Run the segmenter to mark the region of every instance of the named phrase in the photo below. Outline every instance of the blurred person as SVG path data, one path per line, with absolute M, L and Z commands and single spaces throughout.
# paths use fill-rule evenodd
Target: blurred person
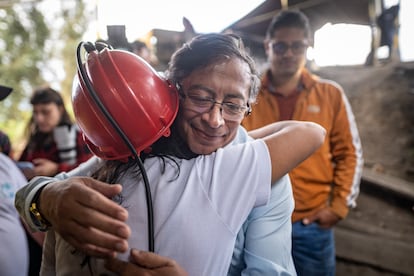
M 139 40 L 136 40 L 131 43 L 131 52 L 132 52 L 137 55 L 144 59 L 144 60 L 150 64 L 152 64 L 152 56 L 151 51 L 148 47 L 146 43 Z
M 13 160 L 13 154 L 12 147 L 9 136 L 4 132 L 0 130 L 0 152 L 1 152 L 9 157 Z M 18 161 L 20 162 L 15 161 L 15 162 L 17 166 L 23 173 L 27 170 L 30 175 L 32 168 L 33 170 L 33 164 L 30 162 L 22 161 Z
M 18 161 L 28 161 L 33 163 L 34 167 L 31 175 L 25 175 L 29 179 L 36 175 L 53 176 L 60 172 L 71 170 L 90 158 L 92 154 L 82 138 L 82 134 L 79 130 L 76 124 L 73 123 L 64 105 L 62 96 L 55 90 L 49 87 L 41 87 L 34 91 L 30 101 L 33 107 L 33 114 L 27 129 L 28 137 L 28 141 Z
M 239 125 L 244 116 L 238 111 L 237 120 L 228 114 L 235 101 L 239 107 L 244 101 L 249 105 L 254 101 L 257 90 L 257 83 L 251 74 L 256 71 L 254 65 L 244 50 L 241 40 L 224 35 L 212 34 L 197 37 L 188 44 L 183 46 L 173 57 L 167 77 L 174 82 L 182 84 L 179 116 L 176 121 L 180 131 L 175 130 L 171 137 L 178 135 L 186 140 L 172 143 L 178 147 L 190 147 L 180 153 L 190 160 L 201 154 L 210 154 L 218 150 L 228 150 L 238 143 L 247 143 L 247 134 Z M 20 191 L 16 200 L 16 206 L 29 224 L 34 228 L 40 229 L 41 221 L 34 221 L 28 214 L 27 204 L 31 204 L 36 196 L 42 216 L 53 225 L 53 229 L 64 236 L 76 248 L 97 256 L 113 256 L 113 252 L 123 252 L 127 249 L 126 240 L 130 234 L 129 227 L 123 227 L 126 215 L 122 208 L 104 196 L 112 197 L 120 192 L 120 186 L 108 186 L 103 183 L 86 178 L 72 177 L 90 175 L 99 165 L 99 160 L 91 160 L 69 173 L 59 175 L 55 179 L 45 178 L 34 179 L 26 188 Z M 293 206 L 290 183 L 287 176 L 283 175 L 282 180 L 276 182 L 273 186 L 270 206 L 256 207 L 249 215 L 237 237 L 238 242 L 236 259 L 240 264 L 237 270 L 243 270 L 248 275 L 255 271 L 265 275 L 262 271 L 272 271 L 271 275 L 295 275 L 290 266 L 291 256 L 290 252 L 291 224 L 290 219 Z M 175 258 L 175 254 L 193 254 L 186 250 L 177 250 L 176 246 L 169 254 Z M 298 148 L 294 149 L 277 163 L 282 166 Z M 235 208 L 229 201 L 234 194 L 223 195 L 228 199 L 223 202 L 224 206 Z M 280 248 L 280 252 L 269 252 L 268 247 L 270 243 Z M 239 184 L 241 194 L 244 181 L 233 181 L 230 186 Z M 185 264 L 192 261 L 178 256 L 177 262 Z M 251 132 L 252 137 L 260 138 L 260 132 Z M 216 97 L 225 101 L 225 105 L 216 101 Z M 187 264 L 186 268 L 196 269 L 193 264 Z M 220 103 L 223 107 L 215 110 L 215 105 Z M 219 174 L 228 177 L 235 177 L 227 173 Z M 211 261 L 204 259 L 202 267 Z M 135 268 L 126 262 L 122 264 L 129 265 L 126 269 Z M 70 206 L 71 212 L 62 211 Z M 129 212 L 130 216 L 136 216 L 135 212 Z M 188 244 L 185 238 L 180 244 Z M 291 139 L 282 139 L 290 144 Z M 216 210 L 224 215 L 225 210 Z M 252 161 L 244 160 L 250 164 L 256 164 Z M 168 246 L 161 242 L 160 247 Z M 156 153 L 158 147 L 152 146 Z M 91 225 L 83 230 L 84 225 Z M 170 148 L 163 146 L 160 150 Z M 66 180 L 57 182 L 60 178 Z
M 4 152 L 2 153 L 8 156 L 11 157 L 12 157 L 11 152 L 11 145 L 9 136 L 4 132 L 0 130 L 0 152 Z
M 312 74 L 305 68 L 306 60 L 306 51 L 310 43 L 310 29 L 308 19 L 301 11 L 287 10 L 279 13 L 275 16 L 268 27 L 264 45 L 270 67 L 264 72 L 257 102 L 252 108 L 252 115 L 245 118 L 242 123 L 249 131 L 274 122 L 288 120 L 313 121 L 323 126 L 327 131 L 323 146 L 310 157 L 289 173 L 292 183 L 295 207 L 292 217 L 293 229 L 292 251 L 295 265 L 298 275 L 335 275 L 335 247 L 333 227 L 348 215 L 349 209 L 356 206 L 363 163 L 361 145 L 356 123 L 349 102 L 341 87 L 335 82 L 322 79 Z
M 17 167 L 13 160 L 2 152 L 0 152 L 0 241 L 1 245 L 0 254 L 0 276 L 19 275 L 27 275 L 29 266 L 29 250 L 28 243 L 24 228 L 20 220 L 20 216 L 14 206 L 15 193 L 20 188 L 27 184 L 25 177 Z
M 7 134 L 0 130 L 0 152 L 2 152 L 6 155 L 11 156 L 11 145 L 9 137 Z M 0 101 L 4 100 L 12 91 L 13 89 L 9 87 L 0 85 Z
M 29 256 L 27 240 L 24 228 L 20 220 L 20 217 L 14 205 L 15 194 L 18 189 L 26 185 L 26 180 L 24 176 L 16 166 L 14 161 L 10 158 L 2 151 L 6 148 L 3 145 L 0 151 L 0 242 L 1 246 L 0 253 L 0 276 L 21 275 L 27 275 L 29 266 Z M 6 98 L 12 90 L 8 87 L 0 86 L 0 100 Z
M 380 46 L 388 46 L 388 60 L 392 60 L 394 55 L 397 53 L 398 55 L 398 44 L 395 43 L 395 35 L 398 34 L 398 26 L 399 28 L 398 18 L 400 9 L 400 5 L 398 4 L 386 9 L 379 15 L 377 19 L 377 23 L 380 29 Z M 397 46 L 397 51 L 395 51 L 394 46 Z
M 82 138 L 82 134 L 76 125 L 72 123 L 61 96 L 56 90 L 46 86 L 36 89 L 33 94 L 30 101 L 33 107 L 33 114 L 28 126 L 28 141 L 19 159 L 19 164 L 23 164 L 26 166 L 21 168 L 27 179 L 31 178 L 38 175 L 53 176 L 60 172 L 69 171 L 90 158 L 92 154 Z M 28 236 L 30 252 L 30 275 L 39 275 L 42 253 L 42 246 L 44 238 L 44 233 L 38 233 L 35 240 L 32 234 L 28 232 Z M 23 161 L 29 162 L 34 165 L 29 167 L 27 163 L 20 163 Z

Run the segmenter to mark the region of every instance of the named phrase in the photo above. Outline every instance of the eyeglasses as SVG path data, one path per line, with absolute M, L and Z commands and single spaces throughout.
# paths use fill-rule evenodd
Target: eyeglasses
M 284 42 L 271 42 L 271 46 L 274 53 L 278 55 L 283 55 L 289 50 L 287 49 L 291 49 L 293 54 L 295 55 L 299 55 L 304 53 L 308 46 L 308 44 L 302 41 L 295 41 L 290 44 L 290 45 Z
M 237 121 L 243 119 L 245 115 L 248 115 L 251 111 L 250 105 L 243 105 L 236 103 L 228 101 L 229 102 L 219 102 L 210 97 L 206 97 L 205 95 L 194 93 L 185 94 L 181 88 L 181 94 L 184 98 L 189 100 L 187 108 L 191 110 L 201 114 L 209 112 L 213 109 L 215 105 L 219 105 L 222 117 L 226 120 L 233 121 Z

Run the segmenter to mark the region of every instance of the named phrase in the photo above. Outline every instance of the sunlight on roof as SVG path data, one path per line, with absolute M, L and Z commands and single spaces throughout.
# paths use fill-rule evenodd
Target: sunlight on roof
M 147 32 L 154 28 L 174 31 L 183 31 L 182 16 L 190 20 L 196 32 L 202 33 L 211 32 L 219 32 L 261 4 L 265 0 L 251 0 L 247 1 L 229 0 L 225 1 L 219 0 L 199 1 L 196 3 L 192 0 L 177 0 L 173 1 L 155 0 L 148 1 L 144 3 L 140 1 L 120 0 L 96 0 L 98 6 L 97 10 L 98 28 L 98 32 L 104 39 L 106 35 L 106 25 L 126 25 L 126 35 L 131 40 L 145 36 Z
M 371 43 L 371 28 L 365 25 L 343 24 L 334 24 L 328 23 L 315 32 L 315 38 L 314 48 L 309 49 L 308 54 L 308 58 L 315 61 L 318 66 L 351 65 L 364 64 L 370 51 Z M 414 36 L 412 35 L 414 30 L 414 18 L 411 13 L 414 9 L 414 1 L 410 0 L 401 0 L 399 1 L 387 1 L 386 8 L 400 3 L 399 26 L 399 40 L 395 42 L 398 44 L 401 61 L 405 62 L 414 61 Z M 382 59 L 387 58 L 389 54 L 388 46 L 378 47 L 377 54 L 377 58 Z
M 315 32 L 315 40 L 313 52 L 313 58 L 318 66 L 339 65 L 346 65 L 363 64 L 370 50 L 371 40 L 371 29 L 367 26 L 351 24 L 335 24 L 327 23 L 322 28 Z

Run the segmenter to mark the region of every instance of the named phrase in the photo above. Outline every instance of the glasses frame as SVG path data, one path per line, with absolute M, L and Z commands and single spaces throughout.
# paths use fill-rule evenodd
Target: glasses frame
M 243 105 L 239 105 L 227 102 L 219 102 L 212 98 L 204 98 L 203 101 L 205 103 L 209 102 L 211 106 L 205 107 L 200 105 L 196 98 L 186 93 L 183 88 L 182 85 L 178 85 L 181 98 L 184 100 L 188 99 L 191 104 L 195 108 L 190 108 L 191 110 L 200 114 L 211 112 L 214 108 L 214 106 L 219 105 L 220 107 L 220 114 L 224 120 L 233 121 L 237 121 L 241 120 L 246 116 L 248 116 L 251 112 L 251 108 L 249 104 Z M 242 111 L 238 114 L 230 114 L 224 110 L 230 105 L 232 106 L 236 106 Z
M 269 43 L 270 49 L 271 47 L 272 52 L 278 55 L 284 55 L 288 52 L 289 48 L 293 54 L 296 55 L 300 55 L 305 54 L 305 53 L 309 46 L 309 43 L 306 41 L 294 41 L 290 44 L 282 41 L 277 42 L 275 41 L 270 41 Z M 278 45 L 282 47 L 278 49 L 279 48 L 277 48 Z

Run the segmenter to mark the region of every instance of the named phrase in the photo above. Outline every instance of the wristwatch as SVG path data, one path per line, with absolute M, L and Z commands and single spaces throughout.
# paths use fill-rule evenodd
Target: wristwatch
M 39 206 L 40 194 L 43 189 L 46 186 L 44 186 L 38 190 L 35 195 L 29 209 L 32 216 L 32 218 L 34 222 L 41 232 L 42 231 L 46 231 L 52 226 L 50 222 L 42 216 L 42 215 L 39 210 Z

